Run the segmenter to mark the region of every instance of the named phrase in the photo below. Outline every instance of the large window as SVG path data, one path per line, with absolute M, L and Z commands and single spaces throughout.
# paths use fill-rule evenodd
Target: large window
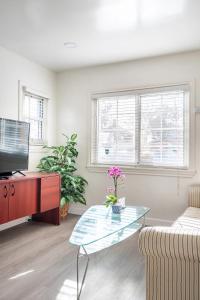
M 40 96 L 26 92 L 24 93 L 23 106 L 23 120 L 29 122 L 30 124 L 30 140 L 31 144 L 36 145 L 42 145 L 46 143 L 47 133 L 47 102 L 48 100 Z
M 92 164 L 113 164 L 145 166 L 162 167 L 170 167 L 187 168 L 189 159 L 189 101 L 189 89 L 187 85 L 181 85 L 179 86 L 139 90 L 129 92 L 111 93 L 94 96 L 94 115 L 91 160 Z

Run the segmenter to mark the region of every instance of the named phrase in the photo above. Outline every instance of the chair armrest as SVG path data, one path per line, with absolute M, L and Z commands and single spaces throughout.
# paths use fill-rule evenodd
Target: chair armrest
M 170 259 L 175 258 L 183 259 L 200 260 L 200 230 L 195 229 L 193 230 L 186 230 L 181 228 L 171 227 L 147 227 L 142 230 L 139 237 L 139 248 L 142 253 L 146 256 L 150 256 L 166 258 Z

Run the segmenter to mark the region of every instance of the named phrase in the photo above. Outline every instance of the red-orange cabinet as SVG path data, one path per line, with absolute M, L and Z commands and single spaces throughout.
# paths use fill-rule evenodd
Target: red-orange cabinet
M 40 207 L 40 211 L 42 212 L 46 211 L 59 207 L 60 199 L 60 177 L 58 176 L 46 176 L 42 178 L 41 179 L 41 192 Z
M 7 179 L 0 180 L 0 224 L 20 218 L 28 216 L 32 216 L 32 220 L 50 223 L 54 224 L 59 225 L 60 221 L 59 209 L 60 203 L 60 177 L 58 174 L 30 173 L 26 173 L 26 176 L 13 176 Z
M 37 180 L 33 179 L 29 179 L 27 180 L 19 181 L 10 183 L 9 186 L 9 220 L 12 220 L 26 216 L 31 215 L 37 212 L 37 203 L 38 187 Z
M 9 196 L 8 198 L 9 192 L 9 185 L 5 184 L 0 184 L 0 224 L 2 224 L 8 222 L 9 218 L 8 211 L 9 213 Z

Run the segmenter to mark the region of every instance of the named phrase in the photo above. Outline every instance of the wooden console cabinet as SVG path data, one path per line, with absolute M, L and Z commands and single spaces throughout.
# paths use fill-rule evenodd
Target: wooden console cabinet
M 48 174 L 40 173 L 26 173 L 26 176 L 17 175 L 13 176 L 8 179 L 0 180 L 0 224 L 1 224 L 23 217 L 28 216 L 32 216 L 32 220 L 55 224 L 55 225 L 59 225 L 60 221 L 59 215 L 60 195 L 60 176 L 55 173 Z

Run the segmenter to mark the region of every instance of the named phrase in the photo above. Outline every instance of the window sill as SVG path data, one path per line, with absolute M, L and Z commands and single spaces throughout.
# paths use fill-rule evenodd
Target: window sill
M 191 178 L 196 174 L 196 170 L 192 169 L 182 169 L 170 168 L 151 167 L 123 166 L 124 165 L 120 166 L 123 170 L 125 174 L 145 175 L 153 176 L 157 176 L 176 177 L 184 177 Z M 110 165 L 91 165 L 93 164 L 87 165 L 88 172 L 101 173 L 106 173 Z

